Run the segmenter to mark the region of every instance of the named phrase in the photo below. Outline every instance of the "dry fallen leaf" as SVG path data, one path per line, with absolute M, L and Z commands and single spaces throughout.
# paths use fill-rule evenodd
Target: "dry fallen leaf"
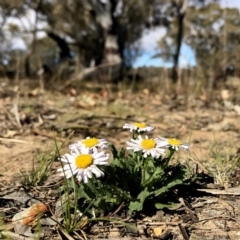
M 40 88 L 37 88 L 33 89 L 33 90 L 29 92 L 29 96 L 37 96 L 40 92 Z
M 155 227 L 157 228 L 153 228 L 153 230 L 155 237 L 158 237 L 162 235 L 163 231 L 164 230 L 160 227 Z
M 13 219 L 12 217 L 12 221 L 14 224 L 21 223 L 23 225 L 32 225 L 33 221 L 35 220 L 37 215 L 41 214 L 47 211 L 47 206 L 45 204 L 41 203 L 35 203 L 30 207 L 21 212 L 18 213 L 14 215 Z
M 67 91 L 69 92 L 71 96 L 76 96 L 77 94 L 77 93 L 76 89 L 72 88 L 71 88 Z
M 221 90 L 221 98 L 224 100 L 228 100 L 230 96 L 229 90 L 225 89 Z
M 6 133 L 2 134 L 2 137 L 7 138 L 11 138 L 20 133 L 18 132 L 20 131 L 10 130 L 8 129 Z
M 142 94 L 149 95 L 149 89 L 145 88 L 145 90 L 144 88 L 142 92 L 144 93 Z

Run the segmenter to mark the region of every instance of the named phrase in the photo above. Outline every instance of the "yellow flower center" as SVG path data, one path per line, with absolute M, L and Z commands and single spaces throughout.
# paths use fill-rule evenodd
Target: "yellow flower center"
M 168 138 L 168 143 L 173 146 L 178 146 L 182 144 L 180 140 L 174 138 L 170 138 L 169 140 Z
M 149 150 L 155 148 L 156 144 L 156 142 L 152 139 L 143 139 L 141 142 L 141 147 L 146 150 Z
M 82 168 L 84 169 L 90 166 L 91 164 L 92 166 L 93 161 L 93 157 L 89 154 L 80 154 L 82 155 L 78 155 L 75 159 L 75 163 L 78 168 Z
M 95 138 L 90 138 L 83 140 L 82 144 L 83 143 L 87 148 L 91 148 L 95 146 L 99 143 L 99 140 Z
M 142 122 L 142 123 L 137 122 L 139 123 L 134 123 L 133 125 L 138 128 L 140 129 L 141 128 L 146 128 L 146 124 Z

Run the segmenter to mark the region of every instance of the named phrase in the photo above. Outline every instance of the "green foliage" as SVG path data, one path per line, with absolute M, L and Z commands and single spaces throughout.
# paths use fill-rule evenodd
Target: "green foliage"
M 25 186 L 29 187 L 30 186 L 38 186 L 43 184 L 52 173 L 52 165 L 59 155 L 58 150 L 52 151 L 47 150 L 41 154 L 40 155 L 37 151 L 35 154 L 32 160 L 32 167 L 30 171 L 28 172 L 21 172 L 22 176 L 22 182 Z
M 64 221 L 63 225 L 61 227 L 63 228 L 69 233 L 73 232 L 81 223 L 84 220 L 82 219 L 83 215 L 78 209 L 78 196 L 79 198 L 77 184 L 75 181 L 66 181 L 64 185 L 60 190 L 60 194 L 62 191 L 63 193 L 60 197 L 61 206 L 61 210 Z M 88 209 L 87 207 L 86 210 L 82 212 L 84 213 Z
M 190 175 L 188 167 L 180 164 L 170 164 L 172 158 L 175 152 L 174 148 L 169 147 L 166 156 L 155 158 L 150 155 L 144 158 L 144 152 L 128 152 L 123 148 L 118 151 L 114 145 L 110 145 L 109 148 L 111 151 L 113 159 L 110 162 L 108 166 L 100 167 L 105 173 L 104 178 L 90 178 L 87 184 L 81 183 L 74 186 L 77 188 L 77 202 L 79 211 L 85 213 L 88 217 L 92 216 L 92 210 L 93 208 L 96 215 L 105 214 L 116 211 L 118 207 L 123 205 L 125 210 L 129 213 L 140 212 L 144 211 L 145 212 L 172 206 L 174 199 L 174 195 L 173 190 L 179 186 L 188 184 L 192 181 L 194 176 Z M 70 189 L 74 189 L 72 181 L 69 181 L 69 185 Z
M 212 79 L 213 82 L 217 79 L 223 79 L 227 65 L 230 64 L 239 65 L 238 60 L 236 56 L 236 52 L 239 48 L 239 28 L 240 16 L 239 11 L 235 8 L 223 8 L 219 3 L 210 3 L 200 9 L 194 6 L 189 7 L 187 14 L 187 22 L 190 24 L 186 24 L 185 29 L 186 35 L 185 42 L 195 50 L 196 55 L 196 59 L 199 65 L 205 78 L 208 82 Z
M 123 156 L 122 151 L 117 154 L 115 153 L 113 160 L 110 165 L 111 173 L 108 177 L 109 178 L 107 182 L 111 182 L 120 189 L 124 189 L 125 192 L 128 193 L 129 197 L 128 199 L 123 199 L 127 206 L 129 212 L 137 211 L 137 212 L 141 211 L 149 205 L 154 204 L 156 208 L 158 203 L 159 203 L 169 191 L 178 185 L 183 184 L 186 179 L 187 171 L 188 171 L 185 167 L 178 165 L 174 166 L 170 166 L 168 158 L 161 158 L 156 159 L 150 156 L 145 159 L 143 158 L 142 153 L 132 153 L 127 156 Z M 117 180 L 116 180 L 115 176 L 119 176 Z M 171 157 L 173 155 L 170 153 Z

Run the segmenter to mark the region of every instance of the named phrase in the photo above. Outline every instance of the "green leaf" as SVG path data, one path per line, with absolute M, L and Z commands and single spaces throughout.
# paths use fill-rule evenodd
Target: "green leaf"
M 80 194 L 86 198 L 87 200 L 91 200 L 95 198 L 96 196 L 95 197 L 95 192 L 91 189 L 92 188 L 88 186 L 91 184 L 87 185 L 87 184 L 83 187 L 85 188 L 81 190 L 83 191 L 79 191 L 79 195 Z
M 150 186 L 156 181 L 161 181 L 161 175 L 163 174 L 163 170 L 160 168 L 156 168 L 155 172 L 144 182 L 143 181 L 142 187 L 144 188 Z
M 162 188 L 155 191 L 154 190 L 154 195 L 157 196 L 162 195 L 162 194 L 167 192 L 172 188 L 175 186 L 179 185 L 183 183 L 183 181 L 178 179 L 179 180 L 173 180 L 175 181 L 171 182 L 164 187 L 162 187 Z
M 113 158 L 118 158 L 118 152 L 116 148 L 113 144 L 110 144 L 109 147 L 110 151 L 112 152 Z
M 168 209 L 172 208 L 176 206 L 176 204 L 171 202 L 171 203 L 166 204 L 158 203 L 155 204 L 156 209 L 161 210 L 165 208 L 169 208 Z
M 119 158 L 121 159 L 125 159 L 125 150 L 126 149 L 122 148 L 119 153 Z
M 143 209 L 143 205 L 145 201 L 146 198 L 151 194 L 147 189 L 146 187 L 144 190 L 144 191 L 141 192 L 138 196 L 136 201 L 132 201 L 129 205 L 129 208 L 130 212 L 137 211 L 141 211 Z

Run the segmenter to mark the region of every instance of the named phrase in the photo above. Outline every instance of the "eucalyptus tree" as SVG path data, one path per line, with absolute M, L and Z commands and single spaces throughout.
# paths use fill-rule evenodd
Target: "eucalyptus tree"
M 136 55 L 137 51 L 139 47 L 138 42 L 145 27 L 149 16 L 149 12 L 153 1 L 143 0 L 132 0 L 130 1 L 118 0 L 53 0 L 49 1 L 45 0 L 41 0 L 37 7 L 33 6 L 32 0 L 28 2 L 29 7 L 34 7 L 38 13 L 40 17 L 48 22 L 49 27 L 48 31 L 52 32 L 56 35 L 63 37 L 86 68 L 94 65 L 100 65 L 117 64 L 121 66 L 130 66 L 132 61 Z
M 239 11 L 236 9 L 223 8 L 217 0 L 191 0 L 187 1 L 181 0 L 174 0 L 169 2 L 168 13 L 169 19 L 169 23 L 167 27 L 167 33 L 159 42 L 160 53 L 157 56 L 163 57 L 167 61 L 173 62 L 173 81 L 177 82 L 177 71 L 181 45 L 184 43 L 190 46 L 195 53 L 198 66 L 205 70 L 202 71 L 206 78 L 214 78 L 213 70 L 217 70 L 224 69 L 227 62 L 230 61 L 226 58 L 227 54 L 226 48 L 223 52 L 224 46 L 228 45 L 228 49 L 232 43 L 230 43 L 230 35 L 235 38 L 235 44 L 236 42 L 239 31 L 237 27 L 239 23 Z M 210 80 L 210 85 L 214 84 Z
M 5 62 L 10 62 L 12 58 L 11 56 L 11 52 L 13 43 L 12 38 L 17 35 L 19 34 L 19 29 L 17 25 L 13 23 L 8 23 L 8 19 L 12 17 L 18 18 L 24 15 L 25 13 L 25 9 L 23 6 L 23 0 L 10 0 L 8 1 L 0 0 L 0 52 L 0 63 L 3 67 Z
M 240 30 L 239 26 L 240 22 L 240 14 L 238 9 L 234 8 L 223 8 L 217 3 L 209 3 L 209 4 L 201 8 L 194 6 L 189 7 L 188 18 L 186 26 L 186 35 L 185 42 L 195 50 L 197 62 L 202 71 L 203 75 L 207 81 L 210 89 L 213 87 L 217 80 L 224 79 L 227 65 L 231 64 L 238 67 L 240 58 L 239 52 L 240 48 L 240 37 L 239 39 Z

